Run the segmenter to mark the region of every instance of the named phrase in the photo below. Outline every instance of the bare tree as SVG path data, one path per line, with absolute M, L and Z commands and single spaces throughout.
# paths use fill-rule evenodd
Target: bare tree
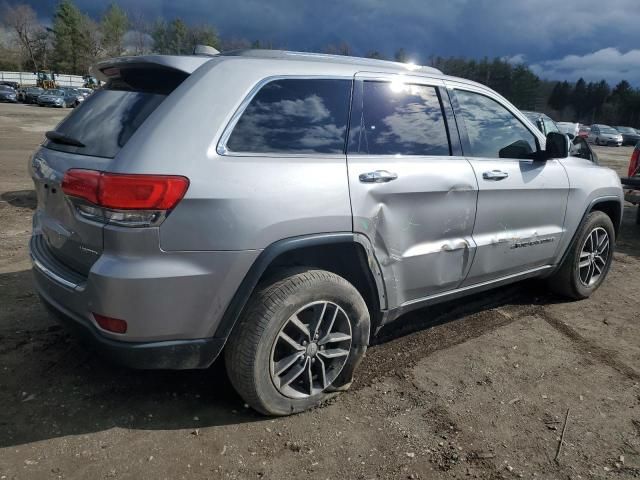
M 36 13 L 29 5 L 23 4 L 19 4 L 12 6 L 7 4 L 3 9 L 3 23 L 15 33 L 17 40 L 24 55 L 28 57 L 33 65 L 34 70 L 38 72 L 39 66 L 36 53 L 45 29 L 38 21 Z
M 131 40 L 129 40 L 132 44 L 133 49 L 132 53 L 135 55 L 142 55 L 149 53 L 151 40 L 150 35 L 150 27 L 144 16 L 141 12 L 134 12 L 136 13 L 129 12 L 129 25 L 131 29 L 126 36 Z

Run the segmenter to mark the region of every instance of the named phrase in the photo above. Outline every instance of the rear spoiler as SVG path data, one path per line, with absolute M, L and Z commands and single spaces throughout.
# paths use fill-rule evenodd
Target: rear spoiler
M 156 55 L 148 55 L 144 56 L 131 56 L 119 57 L 106 60 L 97 63 L 90 68 L 90 74 L 102 81 L 107 81 L 110 77 L 108 73 L 110 69 L 116 69 L 132 67 L 151 67 L 156 66 L 179 71 L 188 74 L 192 73 L 206 62 L 210 61 L 212 57 L 198 56 L 157 55 Z

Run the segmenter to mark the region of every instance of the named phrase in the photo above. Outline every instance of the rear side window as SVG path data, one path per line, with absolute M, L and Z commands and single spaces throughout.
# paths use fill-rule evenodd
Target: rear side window
M 482 94 L 461 90 L 456 90 L 455 94 L 459 104 L 459 112 L 466 128 L 470 145 L 470 152 L 465 151 L 465 155 L 474 157 L 523 159 L 530 158 L 537 148 L 536 137 L 506 108 L 494 100 Z
M 337 79 L 283 79 L 273 81 L 265 85 L 253 98 L 242 114 L 226 143 L 226 149 L 233 152 L 301 154 L 308 153 L 344 153 L 344 148 L 352 81 Z
M 349 152 L 354 153 L 374 155 L 392 155 L 396 154 L 411 155 L 448 156 L 450 151 L 446 125 L 440 100 L 436 88 L 429 86 L 404 84 L 395 82 L 363 81 L 362 95 L 354 96 L 354 110 L 352 116 Z
M 47 140 L 43 145 L 49 149 L 100 157 L 113 158 L 148 117 L 173 90 L 186 78 L 187 74 L 162 68 L 131 68 L 121 71 L 102 88 L 91 95 L 64 120 L 57 126 L 56 131 L 81 143 L 83 147 Z

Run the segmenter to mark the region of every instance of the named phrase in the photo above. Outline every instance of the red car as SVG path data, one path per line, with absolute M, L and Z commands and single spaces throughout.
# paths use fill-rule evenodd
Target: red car
M 584 125 L 580 125 L 578 135 L 579 136 L 586 139 L 588 138 L 590 131 L 590 127 Z
M 625 196 L 625 200 L 635 205 L 639 205 L 640 205 L 640 143 L 638 142 L 635 147 L 629 162 L 628 173 L 628 177 L 620 179 L 623 186 Z M 636 224 L 640 225 L 640 206 L 639 207 L 636 216 Z

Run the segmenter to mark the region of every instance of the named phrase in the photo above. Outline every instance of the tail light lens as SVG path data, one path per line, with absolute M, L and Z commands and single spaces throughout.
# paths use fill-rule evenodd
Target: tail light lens
M 628 172 L 628 177 L 632 177 L 640 171 L 640 148 L 636 147 L 633 152 L 629 163 Z
M 85 216 L 114 223 L 131 226 L 147 226 L 155 222 L 180 202 L 189 187 L 189 180 L 182 176 L 134 174 L 119 174 L 82 169 L 71 169 L 66 172 L 62 182 L 62 189 L 67 196 L 84 201 L 76 204 L 79 212 Z
M 122 334 L 126 333 L 128 326 L 126 321 L 119 319 L 105 316 L 94 313 L 92 313 L 98 325 L 103 329 L 112 332 Z

